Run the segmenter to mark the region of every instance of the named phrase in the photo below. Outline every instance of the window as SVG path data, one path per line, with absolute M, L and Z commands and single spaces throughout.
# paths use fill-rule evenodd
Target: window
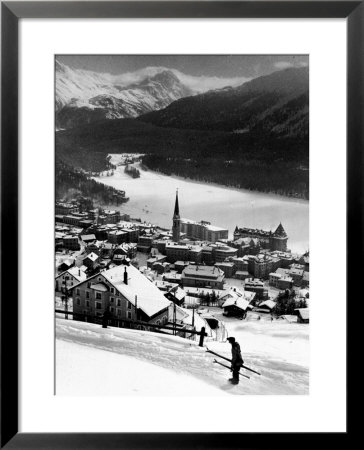
M 115 310 L 114 308 L 115 307 L 110 307 L 110 311 L 113 315 Z
M 89 300 L 86 300 L 86 307 L 90 307 L 90 303 Z
M 81 305 L 81 303 L 80 298 L 76 298 L 76 303 L 77 305 Z
M 88 282 L 87 284 L 87 288 L 90 288 L 91 286 L 91 282 Z
M 89 299 L 90 297 L 90 292 L 88 291 L 86 291 L 86 298 Z
M 100 302 L 96 302 L 96 309 L 102 309 L 102 303 Z
M 117 316 L 121 316 L 121 309 L 117 309 Z
M 111 286 L 110 291 L 113 295 L 115 293 L 115 289 L 112 287 Z
M 114 297 L 110 297 L 110 303 L 114 303 Z M 119 306 L 119 305 L 118 304 L 118 306 Z
M 76 295 L 80 295 L 80 290 L 78 287 L 76 290 Z
M 131 309 L 132 307 L 132 306 L 131 302 L 128 302 L 128 309 Z
M 118 298 L 117 301 L 117 306 L 121 306 L 121 299 Z
M 101 276 L 100 278 L 99 276 L 98 281 L 101 282 L 102 280 Z
M 128 319 L 131 319 L 132 318 L 132 314 L 133 313 L 129 312 L 127 314 Z
M 97 292 L 96 293 L 96 299 L 101 300 L 102 296 L 101 298 L 101 293 Z

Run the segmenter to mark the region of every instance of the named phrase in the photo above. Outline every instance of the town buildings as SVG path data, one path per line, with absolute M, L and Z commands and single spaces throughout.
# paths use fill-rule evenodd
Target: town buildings
M 222 306 L 226 315 L 243 317 L 249 308 L 255 308 L 257 304 L 268 310 L 271 305 L 265 280 L 269 279 L 269 285 L 283 291 L 292 290 L 294 286 L 309 287 L 309 254 L 294 257 L 287 249 L 287 235 L 281 223 L 273 233 L 260 230 L 236 229 L 233 242 L 227 239 L 228 230 L 218 228 L 205 221 L 195 222 L 180 218 L 179 199 L 176 191 L 172 225 L 172 230 L 161 229 L 154 225 L 135 222 L 120 222 L 120 212 L 94 210 L 79 212 L 75 203 L 57 209 L 62 219 L 56 223 L 56 243 L 61 252 L 55 291 L 64 293 L 68 290 L 72 293 L 74 320 L 92 320 L 107 313 L 117 326 L 127 326 L 132 319 L 162 325 L 170 319 L 168 312 L 171 301 L 180 306 L 189 299 L 208 304 L 208 297 L 213 298 L 216 305 Z M 244 281 L 245 290 L 229 289 L 225 279 L 234 277 Z M 137 251 L 146 253 L 131 263 L 136 265 L 140 264 L 142 273 L 129 262 L 138 256 Z M 161 284 L 169 287 L 161 291 Z

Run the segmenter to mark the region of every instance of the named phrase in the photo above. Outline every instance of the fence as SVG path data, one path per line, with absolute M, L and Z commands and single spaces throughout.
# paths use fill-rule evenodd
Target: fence
M 132 320 L 130 319 L 119 319 L 107 318 L 104 316 L 99 316 L 75 313 L 56 308 L 55 313 L 58 314 L 63 314 L 67 320 L 69 316 L 73 316 L 73 320 L 75 320 L 102 325 L 103 328 L 110 326 L 121 328 L 138 329 L 146 331 L 153 331 L 163 333 L 163 329 L 164 330 L 172 331 L 174 335 L 193 340 L 194 336 L 199 336 L 199 345 L 203 347 L 204 337 L 208 336 L 205 331 L 205 327 L 201 327 L 201 331 L 197 331 L 193 328 L 188 326 L 175 323 L 169 326 L 165 325 L 152 324 L 148 322 Z M 169 333 L 164 333 L 165 334 L 171 334 Z

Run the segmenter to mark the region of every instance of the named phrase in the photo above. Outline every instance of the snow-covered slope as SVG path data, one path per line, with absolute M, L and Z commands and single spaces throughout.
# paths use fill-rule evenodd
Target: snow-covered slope
M 184 395 L 267 394 L 308 394 L 308 328 L 299 324 L 289 324 L 282 321 L 254 323 L 236 323 L 230 328 L 241 345 L 245 364 L 260 372 L 261 376 L 246 372 L 250 379 L 241 378 L 240 385 L 234 386 L 226 381 L 232 375 L 227 369 L 213 362 L 215 357 L 208 353 L 195 342 L 177 337 L 142 331 L 113 328 L 104 329 L 97 325 L 61 319 L 57 319 L 56 340 L 56 388 L 58 394 L 69 395 Z M 212 341 L 206 343 L 209 348 L 230 358 L 230 344 Z M 109 383 L 110 377 L 119 382 Z
M 172 71 L 164 68 L 151 68 L 140 81 L 127 84 L 129 79 L 90 71 L 72 69 L 56 61 L 56 119 L 58 128 L 67 128 L 94 121 L 94 120 L 135 117 L 141 114 L 166 107 L 173 101 L 192 94 L 192 91 L 181 82 Z
M 56 120 L 58 128 L 68 128 L 103 119 L 128 118 L 133 118 L 145 113 L 161 109 L 166 107 L 175 100 L 211 89 L 221 87 L 227 84 L 236 85 L 242 84 L 247 79 L 243 78 L 226 79 L 215 77 L 195 77 L 184 74 L 176 70 L 163 67 L 147 67 L 134 72 L 114 75 L 71 68 L 56 60 Z

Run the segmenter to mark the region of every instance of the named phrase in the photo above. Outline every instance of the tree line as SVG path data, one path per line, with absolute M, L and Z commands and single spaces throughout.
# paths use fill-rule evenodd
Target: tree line
M 90 178 L 82 171 L 72 167 L 60 160 L 56 160 L 55 178 L 56 182 L 56 197 L 60 198 L 66 195 L 70 190 L 74 190 L 84 196 L 92 198 L 94 200 L 98 200 L 106 204 L 115 204 L 117 205 L 128 200 L 125 196 L 125 192 L 103 184 L 96 181 Z
M 174 175 L 199 181 L 206 182 L 212 182 L 226 186 L 276 194 L 305 199 L 309 199 L 309 171 L 303 168 L 297 167 L 296 163 L 285 161 L 239 160 L 232 159 L 228 160 L 220 158 L 208 158 L 195 155 L 194 158 L 171 157 L 167 157 L 157 154 L 148 154 L 143 157 L 143 164 L 152 170 L 156 171 L 169 175 Z

